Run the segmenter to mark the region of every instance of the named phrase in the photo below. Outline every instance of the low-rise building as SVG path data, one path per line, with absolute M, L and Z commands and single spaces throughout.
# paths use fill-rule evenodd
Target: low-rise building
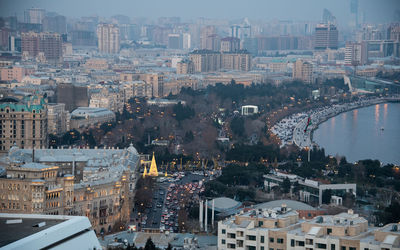
M 252 209 L 218 222 L 218 249 L 243 249 L 247 250 L 286 249 L 335 249 L 346 250 L 369 249 L 379 250 L 386 249 L 400 249 L 400 231 L 397 224 L 389 224 L 381 228 L 377 228 L 369 227 L 366 219 L 354 214 L 351 209 L 346 213 L 342 213 L 335 215 L 330 215 L 318 216 L 310 220 L 299 220 L 298 213 L 283 205 L 273 209 Z
M 342 197 L 346 192 L 356 195 L 356 191 L 357 185 L 349 183 L 335 184 L 324 184 L 317 181 L 305 178 L 300 177 L 296 175 L 277 172 L 273 174 L 264 175 L 264 184 L 265 188 L 270 189 L 281 184 L 287 177 L 292 184 L 297 183 L 299 190 L 299 199 L 304 202 L 315 203 L 321 205 L 322 203 L 322 195 L 325 190 L 331 190 L 331 194 Z
M 80 129 L 92 126 L 98 124 L 100 124 L 108 122 L 114 122 L 116 118 L 115 114 L 111 111 L 107 109 L 103 108 L 80 107 L 79 107 L 71 113 L 70 128 L 73 129 Z

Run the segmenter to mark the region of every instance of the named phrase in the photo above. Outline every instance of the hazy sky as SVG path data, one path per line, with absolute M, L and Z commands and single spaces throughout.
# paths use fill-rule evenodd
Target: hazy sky
M 179 16 L 185 19 L 194 19 L 198 17 L 223 18 L 241 18 L 275 20 L 273 19 L 286 20 L 300 20 L 317 21 L 321 19 L 323 7 L 329 9 L 337 18 L 339 23 L 346 24 L 349 19 L 349 0 L 139 0 L 24 0 L 0 0 L 0 16 L 16 15 L 22 16 L 23 10 L 32 7 L 39 7 L 44 8 L 48 11 L 54 11 L 66 16 L 75 17 L 96 15 L 107 17 L 117 14 L 122 14 L 131 17 L 143 17 L 156 18 L 162 16 Z M 367 21 L 378 22 L 394 21 L 400 17 L 400 0 L 359 0 L 360 12 L 364 11 Z M 397 10 L 397 16 L 394 14 Z

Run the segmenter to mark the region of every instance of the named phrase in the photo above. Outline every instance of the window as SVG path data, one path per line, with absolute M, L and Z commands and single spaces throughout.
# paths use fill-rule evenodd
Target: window
M 277 241 L 278 244 L 283 244 L 284 243 L 284 239 L 280 238 L 278 238 Z
M 265 237 L 263 236 L 261 236 L 260 241 L 262 243 L 266 242 L 265 241 Z
M 313 245 L 313 239 L 306 239 L 306 244 L 309 245 Z
M 331 228 L 327 228 L 327 233 L 329 236 L 332 232 L 332 229 Z
M 225 239 L 222 239 L 221 243 L 224 244 L 226 243 Z
M 326 244 L 318 243 L 317 244 L 317 248 L 322 249 L 326 249 L 327 248 Z
M 331 244 L 331 250 L 335 250 L 335 244 Z
M 224 229 L 222 229 L 222 234 L 225 234 L 226 232 L 226 230 Z
M 236 235 L 232 233 L 228 233 L 228 238 L 230 238 L 235 239 L 236 237 Z
M 354 247 L 349 247 L 349 250 L 356 250 L 356 248 Z
M 347 247 L 343 246 L 342 245 L 341 250 L 346 250 L 346 248 Z
M 247 240 L 256 241 L 256 236 L 254 235 L 247 235 Z
M 274 238 L 269 238 L 269 242 L 272 243 L 274 242 Z
M 263 221 L 259 221 L 258 224 L 259 227 L 262 227 L 263 225 Z
M 291 247 L 294 247 L 295 245 L 295 240 L 293 239 L 291 239 Z
M 234 244 L 229 244 L 228 243 L 227 248 L 235 249 L 236 247 L 236 245 Z
M 249 250 L 256 250 L 256 247 L 254 246 L 247 246 L 246 249 Z
M 261 246 L 260 250 L 264 250 L 264 246 Z

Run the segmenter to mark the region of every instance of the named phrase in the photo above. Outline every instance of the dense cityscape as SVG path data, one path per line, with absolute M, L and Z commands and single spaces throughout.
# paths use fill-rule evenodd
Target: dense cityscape
M 400 250 L 400 73 L 400 5 L 394 0 L 378 2 L 373 0 L 303 1 L 287 0 L 280 2 L 254 0 L 247 6 L 237 0 L 216 2 L 215 9 L 206 10 L 203 5 L 155 0 L 110 3 L 90 1 L 83 3 L 40 0 L 24 2 L 5 0 L 0 2 L 0 249 L 213 249 L 274 250 L 297 249 L 362 250 Z M 261 14 L 253 8 L 267 8 L 269 14 Z M 156 8 L 151 13 L 144 8 Z

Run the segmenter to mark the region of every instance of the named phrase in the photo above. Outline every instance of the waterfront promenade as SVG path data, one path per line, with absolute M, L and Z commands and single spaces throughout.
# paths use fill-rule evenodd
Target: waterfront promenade
M 290 144 L 294 144 L 300 148 L 311 148 L 314 144 L 312 138 L 313 131 L 318 128 L 318 125 L 330 118 L 344 112 L 372 105 L 393 101 L 400 101 L 400 95 L 395 95 L 397 96 L 365 98 L 354 102 L 348 103 L 334 104 L 330 106 L 326 106 L 310 110 L 306 112 L 297 113 L 285 118 L 278 122 L 271 128 L 271 132 L 275 134 L 281 141 L 281 147 Z M 309 116 L 311 121 L 306 130 L 306 128 Z

